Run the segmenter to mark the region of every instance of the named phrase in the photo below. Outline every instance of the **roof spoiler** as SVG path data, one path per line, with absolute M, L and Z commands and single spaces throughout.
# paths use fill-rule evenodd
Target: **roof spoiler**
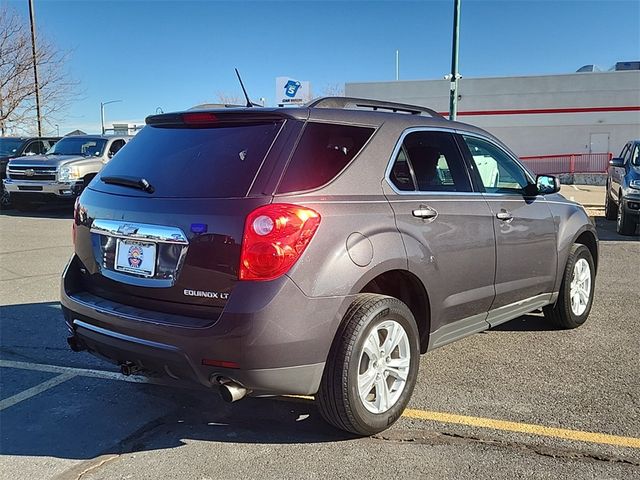
M 326 108 L 349 109 L 363 109 L 367 108 L 375 111 L 379 110 L 404 113 L 415 115 L 421 115 L 425 114 L 435 118 L 444 118 L 439 113 L 430 108 L 419 106 L 386 101 L 348 97 L 323 97 L 312 101 L 305 106 L 309 108 Z

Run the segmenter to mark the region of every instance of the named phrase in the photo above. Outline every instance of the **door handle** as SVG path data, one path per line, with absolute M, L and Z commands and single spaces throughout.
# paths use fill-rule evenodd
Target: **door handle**
M 497 212 L 496 216 L 499 220 L 507 222 L 510 222 L 512 219 L 513 221 L 513 216 L 511 212 L 506 211 L 502 211 L 498 213 Z
M 438 215 L 437 211 L 429 207 L 421 207 L 413 210 L 412 213 L 413 216 L 419 218 L 427 219 L 434 218 Z

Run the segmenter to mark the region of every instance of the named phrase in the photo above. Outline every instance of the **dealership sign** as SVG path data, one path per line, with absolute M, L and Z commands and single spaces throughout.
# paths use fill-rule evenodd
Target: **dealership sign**
M 276 101 L 279 106 L 294 105 L 301 105 L 306 103 L 311 100 L 310 82 L 306 81 L 299 81 L 290 77 L 276 77 Z

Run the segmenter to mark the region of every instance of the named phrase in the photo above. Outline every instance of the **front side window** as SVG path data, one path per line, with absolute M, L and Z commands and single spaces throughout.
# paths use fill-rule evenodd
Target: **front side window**
M 631 164 L 635 166 L 640 166 L 640 145 L 636 144 L 634 147 L 631 157 Z
M 525 189 L 530 183 L 524 170 L 504 151 L 490 142 L 475 137 L 467 136 L 463 136 L 465 142 L 469 150 L 478 172 L 482 183 L 487 193 L 514 193 L 523 194 Z
M 430 131 L 415 131 L 405 136 L 390 173 L 390 180 L 399 191 L 442 192 L 471 192 L 471 187 L 464 163 L 452 134 L 446 132 Z
M 24 153 L 26 155 L 34 155 L 43 153 L 44 149 L 43 142 L 41 141 L 34 141 L 29 144 Z
M 111 158 L 114 155 L 125 145 L 125 141 L 121 139 L 118 139 L 113 141 L 109 149 L 108 154 Z

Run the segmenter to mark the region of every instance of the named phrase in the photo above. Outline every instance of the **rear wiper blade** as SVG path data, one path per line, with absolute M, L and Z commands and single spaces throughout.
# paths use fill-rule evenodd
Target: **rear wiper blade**
M 154 187 L 144 178 L 133 177 L 129 176 L 101 176 L 101 181 L 106 184 L 120 185 L 121 186 L 139 189 L 151 194 L 155 191 Z

